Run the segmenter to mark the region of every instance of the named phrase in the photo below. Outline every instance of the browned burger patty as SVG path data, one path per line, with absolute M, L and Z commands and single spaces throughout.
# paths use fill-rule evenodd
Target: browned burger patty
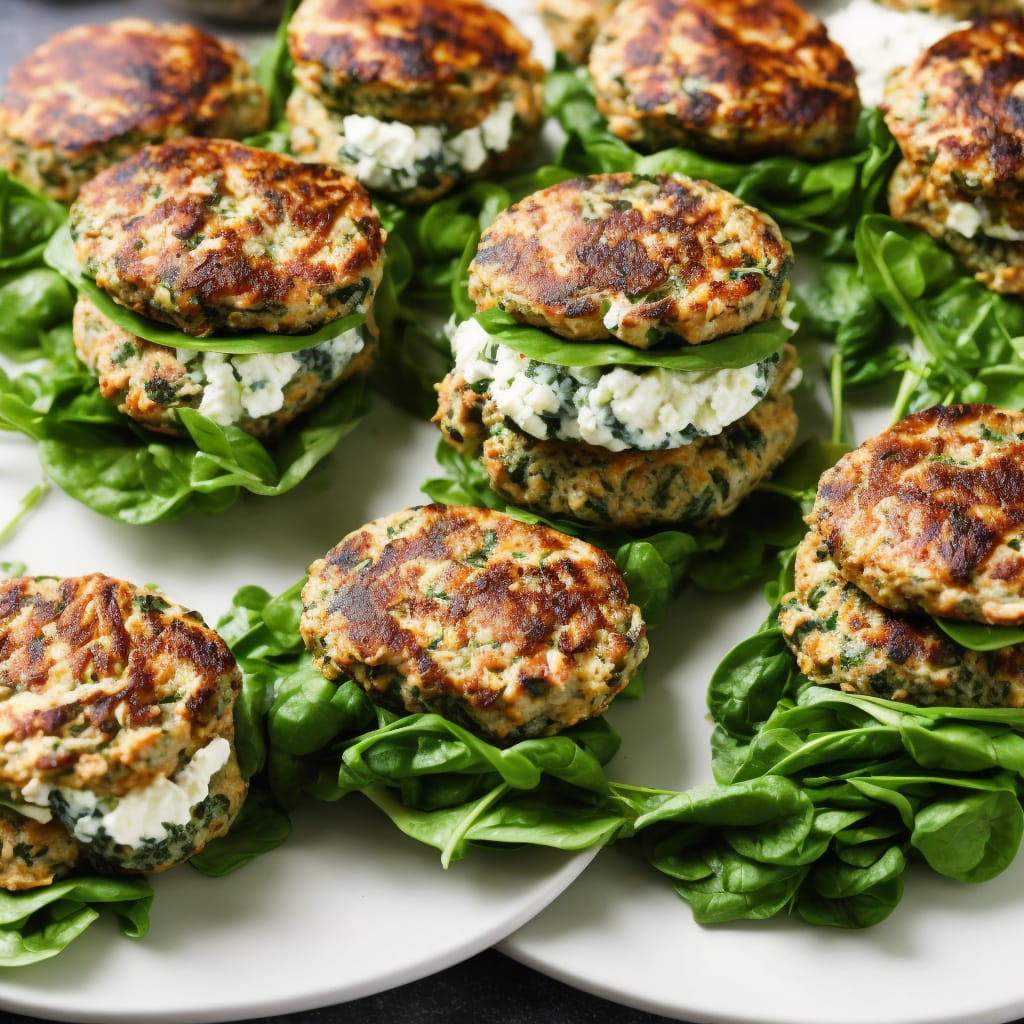
M 782 364 L 767 395 L 745 415 L 714 435 L 696 438 L 687 445 L 657 450 L 627 449 L 616 451 L 577 441 L 537 439 L 505 420 L 489 395 L 467 384 L 458 372 L 448 375 L 439 386 L 439 408 L 435 418 L 446 440 L 468 457 L 480 457 L 491 487 L 506 500 L 553 517 L 567 517 L 597 526 L 630 529 L 687 524 L 711 524 L 730 514 L 782 460 L 796 436 L 798 421 L 787 383 L 796 361 L 791 345 L 783 350 Z
M 354 531 L 312 566 L 303 594 L 302 635 L 318 666 L 330 679 L 349 674 L 376 701 L 400 712 L 436 711 L 497 742 L 551 734 L 604 711 L 646 655 L 648 647 L 639 608 L 631 604 L 620 572 L 610 555 L 583 541 L 485 509 L 436 505 L 401 510 Z
M 411 124 L 444 123 L 452 133 L 477 125 L 507 90 L 509 78 L 521 76 L 539 80 L 543 69 L 532 56 L 529 40 L 500 12 L 477 0 L 303 0 L 289 23 L 288 42 L 298 85 L 333 109 Z
M 938 406 L 912 414 L 850 452 L 822 476 L 808 522 L 824 539 L 843 576 L 866 592 L 875 602 L 894 611 L 923 611 L 936 615 L 995 624 L 1024 625 L 1024 413 L 1003 411 L 986 405 Z
M 187 139 L 150 146 L 85 184 L 69 215 L 76 256 L 88 276 L 117 302 L 142 315 L 171 324 L 194 336 L 251 330 L 301 334 L 347 314 L 366 309 L 381 278 L 384 230 L 364 188 L 340 171 L 226 140 Z
M 1024 24 L 1019 18 L 995 17 L 975 21 L 955 30 L 927 49 L 914 63 L 894 74 L 887 83 L 882 110 L 905 158 L 894 173 L 889 192 L 890 210 L 896 218 L 912 223 L 948 244 L 980 282 L 998 292 L 1024 293 Z
M 779 624 L 803 674 L 817 684 L 839 686 L 843 691 L 922 705 L 969 707 L 1024 707 L 1024 644 L 1012 645 L 988 652 L 971 651 L 954 642 L 925 615 L 889 611 L 841 575 L 824 541 L 812 529 L 796 551 L 794 590 L 780 599 Z
M 843 150 L 851 141 L 861 107 L 854 68 L 841 48 L 830 40 L 823 22 L 790 0 L 622 0 L 602 26 L 591 50 L 589 64 L 599 107 L 614 134 L 648 151 L 678 144 L 741 158 L 773 153 L 786 153 L 814 159 L 831 156 Z
M 70 837 L 66 829 L 56 820 L 41 822 L 22 815 L 0 804 L 0 890 L 21 891 L 48 885 L 64 876 L 76 866 L 79 854 L 78 846 Z
M 86 860 L 105 869 L 151 872 L 177 864 L 227 829 L 246 793 L 234 753 L 233 706 L 241 684 L 240 671 L 225 643 L 199 617 L 150 590 L 99 574 L 65 579 L 21 577 L 0 582 L 0 793 L 8 807 L 46 810 L 66 828 Z M 135 821 L 154 801 L 158 812 L 168 811 L 164 796 L 170 788 L 189 788 L 195 799 L 182 820 Z
M 709 182 L 664 173 L 650 177 L 620 173 L 568 180 L 534 193 L 500 213 L 484 233 L 469 269 L 469 291 L 479 310 L 495 306 L 528 323 L 544 326 L 563 337 L 584 339 L 615 338 L 642 349 L 664 340 L 696 344 L 737 331 L 778 314 L 787 296 L 792 250 L 774 220 Z
M 135 17 L 105 23 L 76 26 L 54 35 L 10 68 L 0 112 L 0 165 L 27 184 L 62 201 L 71 201 L 87 178 L 149 143 L 184 135 L 240 137 L 263 130 L 268 121 L 268 100 L 234 46 L 187 24 L 154 23 Z

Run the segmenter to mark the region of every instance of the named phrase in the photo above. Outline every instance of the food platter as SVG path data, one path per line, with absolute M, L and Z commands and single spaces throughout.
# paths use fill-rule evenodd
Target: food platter
M 596 995 L 673 1018 L 722 1024 L 863 1024 L 1002 1024 L 1024 1015 L 1024 988 L 1016 964 L 1015 940 L 1024 908 L 1024 861 L 1020 857 L 1002 876 L 980 885 L 957 884 L 924 870 L 908 872 L 905 896 L 888 919 L 864 932 L 809 927 L 796 918 L 702 927 L 694 923 L 689 907 L 675 895 L 670 881 L 623 848 L 607 848 L 567 892 L 498 947 L 522 963 Z M 645 698 L 615 707 L 614 724 L 623 736 L 622 754 L 615 761 L 617 778 L 643 785 L 677 788 L 711 781 L 708 752 L 711 729 L 702 710 L 706 678 L 735 637 L 752 633 L 767 610 L 762 595 L 699 595 L 675 603 L 664 632 L 679 639 L 680 662 L 668 664 L 669 653 L 656 633 Z
M 571 855 L 541 850 L 481 851 L 443 871 L 437 852 L 405 838 L 368 802 L 356 795 L 336 804 L 308 808 L 295 817 L 293 834 L 284 846 L 229 877 L 211 880 L 186 867 L 156 877 L 152 929 L 143 940 L 126 939 L 103 919 L 57 958 L 0 976 L 0 1008 L 57 1019 L 164 1022 L 230 1020 L 323 1005 L 367 995 L 422 977 L 487 948 L 540 910 L 587 866 L 594 851 Z M 307 563 L 324 552 L 354 525 L 423 499 L 416 489 L 436 445 L 434 430 L 381 403 L 308 486 L 272 501 L 242 502 L 230 515 L 141 528 L 115 523 L 81 508 L 59 491 L 50 490 L 0 551 L 0 560 L 25 562 L 30 573 L 73 575 L 98 570 L 135 581 L 153 582 L 212 621 L 227 608 L 237 587 L 254 582 L 276 593 L 302 576 Z M 15 438 L 0 435 L 0 519 L 7 523 L 20 498 L 41 480 L 32 447 Z
M 1024 988 L 1013 960 L 1018 917 L 1024 908 L 1024 862 L 983 886 L 957 885 L 920 872 L 909 874 L 906 897 L 889 920 L 865 933 L 822 930 L 787 920 L 701 928 L 665 879 L 623 848 L 571 856 L 542 850 L 478 851 L 444 872 L 435 852 L 404 838 L 369 803 L 352 796 L 337 805 L 306 807 L 296 817 L 293 837 L 280 849 L 226 879 L 209 880 L 185 868 L 157 878 L 152 931 L 140 942 L 121 937 L 106 919 L 57 959 L 0 977 L 0 1007 L 56 1019 L 177 1021 L 226 1020 L 306 1008 L 364 996 L 439 970 L 493 944 L 531 967 L 604 997 L 681 1019 L 740 1022 L 930 1024 L 1006 1021 L 1024 1013 Z M 423 500 L 420 483 L 435 472 L 436 430 L 378 399 L 370 415 L 298 489 L 273 500 L 244 499 L 226 513 L 139 528 L 108 521 L 51 488 L 0 548 L 0 561 L 24 563 L 29 573 L 68 575 L 100 570 L 139 583 L 154 583 L 213 622 L 245 583 L 281 592 L 346 532 L 367 520 Z M 753 631 L 767 610 L 760 592 L 750 589 L 726 595 L 687 594 L 673 604 L 666 625 L 653 637 L 646 696 L 639 701 L 620 701 L 610 717 L 624 742 L 611 772 L 617 781 L 676 790 L 711 780 L 703 690 L 716 663 L 735 641 Z M 31 444 L 0 434 L 0 526 L 42 478 Z M 115 15 L 115 5 L 94 3 L 73 10 L 52 3 L 55 30 L 73 20 L 99 20 Z M 49 33 L 41 18 L 0 49 L 0 66 Z M 856 414 L 855 435 L 861 439 L 883 423 L 885 400 Z M 175 13 L 153 0 L 132 13 L 170 17 Z M 808 407 L 803 433 L 828 429 Z M 534 35 L 537 23 L 529 14 L 516 20 Z M 498 5 L 524 16 L 524 2 Z

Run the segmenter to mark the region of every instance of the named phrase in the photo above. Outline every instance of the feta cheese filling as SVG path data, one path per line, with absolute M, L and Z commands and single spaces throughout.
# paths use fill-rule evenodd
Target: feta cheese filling
M 411 125 L 396 121 L 385 121 L 369 116 L 350 114 L 342 119 L 344 141 L 338 155 L 351 166 L 351 174 L 370 189 L 413 189 L 427 176 L 443 172 L 457 176 L 474 173 L 484 165 L 490 154 L 504 152 L 510 146 L 516 113 L 514 101 L 506 100 L 499 103 L 480 124 L 448 138 L 437 125 Z
M 176 349 L 177 358 L 189 369 L 189 377 L 204 388 L 198 411 L 222 426 L 236 424 L 247 418 L 255 419 L 272 415 L 284 406 L 286 388 L 306 367 L 315 366 L 318 374 L 327 382 L 341 375 L 355 356 L 363 349 L 365 342 L 362 328 L 355 328 L 310 349 L 286 353 L 239 355 L 229 355 L 218 352 Z
M 871 0 L 851 0 L 824 17 L 831 38 L 842 41 L 843 48 L 855 69 L 862 102 L 868 107 L 877 106 L 882 99 L 887 78 L 894 69 L 910 64 L 922 52 L 952 30 L 957 23 L 953 17 L 920 11 L 887 8 Z
M 996 219 L 987 204 L 980 198 L 971 203 L 964 201 L 950 203 L 944 227 L 971 239 L 979 233 L 990 238 L 1005 241 L 1018 242 L 1024 240 L 1024 231 L 1014 229 L 1004 221 Z
M 716 435 L 748 413 L 768 392 L 775 378 L 779 354 L 742 368 L 693 371 L 618 366 L 570 367 L 539 362 L 494 341 L 474 319 L 458 324 L 450 337 L 456 366 L 470 387 L 485 385 L 498 411 L 524 432 L 539 439 L 578 440 L 610 450 L 656 450 L 685 446 L 698 437 Z
M 118 799 L 98 798 L 90 791 L 59 787 L 57 791 L 76 820 L 71 835 L 80 842 L 89 843 L 102 834 L 123 846 L 136 847 L 145 839 L 162 839 L 167 833 L 167 825 L 189 825 L 193 809 L 208 796 L 211 778 L 229 761 L 231 749 L 229 742 L 223 737 L 217 737 L 194 754 L 191 760 L 172 778 L 159 778 L 148 786 L 130 792 Z

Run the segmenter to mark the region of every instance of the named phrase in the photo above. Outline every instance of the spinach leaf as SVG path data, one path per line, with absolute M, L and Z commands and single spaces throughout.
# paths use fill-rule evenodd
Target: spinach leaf
M 892 418 L 938 403 L 989 402 L 1013 409 L 1024 407 L 1024 352 L 1018 339 L 1024 335 L 1024 307 L 1014 299 L 992 291 L 960 272 L 952 254 L 922 231 L 879 214 L 871 214 L 858 224 L 854 241 L 861 280 L 903 333 L 898 339 L 903 358 L 899 359 L 888 342 L 872 357 L 878 361 L 874 376 L 890 373 L 899 384 Z
M 145 935 L 149 927 L 149 910 L 154 895 L 149 883 L 141 879 L 120 879 L 84 877 L 56 882 L 46 887 L 13 893 L 0 890 L 0 967 L 18 967 L 48 959 L 60 953 L 98 918 L 103 906 L 113 913 L 123 934 L 137 938 Z
M 752 325 L 740 333 L 698 345 L 639 349 L 614 341 L 588 342 L 563 339 L 549 332 L 523 324 L 495 307 L 476 314 L 476 321 L 498 342 L 537 361 L 572 367 L 615 366 L 657 367 L 677 371 L 705 371 L 749 366 L 778 352 L 790 333 L 780 320 L 774 319 Z
M 812 924 L 864 928 L 887 917 L 902 897 L 906 864 L 920 858 L 934 871 L 959 881 L 983 881 L 1003 871 L 1017 855 L 1024 832 L 1024 710 L 995 708 L 919 707 L 819 686 L 802 677 L 776 623 L 777 605 L 760 632 L 737 645 L 720 663 L 708 688 L 708 705 L 714 719 L 713 766 L 718 785 L 675 796 L 664 794 L 640 807 L 634 823 L 635 838 L 654 865 L 670 877 L 700 921 L 762 918 L 792 909 Z M 794 812 L 802 799 L 814 808 L 810 819 Z M 745 815 L 728 821 L 723 808 L 742 809 Z M 691 826 L 698 821 L 705 829 L 699 834 Z M 785 573 L 775 597 L 786 588 Z
M 932 620 L 936 626 L 962 647 L 976 651 L 991 651 L 1024 642 L 1024 628 L 1008 626 L 994 626 L 982 623 L 957 620 L 932 616 Z

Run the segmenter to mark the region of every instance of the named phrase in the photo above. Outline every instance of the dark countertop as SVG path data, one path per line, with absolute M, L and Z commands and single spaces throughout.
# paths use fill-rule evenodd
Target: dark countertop
M 658 1024 L 669 1019 L 635 1010 L 581 992 L 527 968 L 500 953 L 490 949 L 462 963 L 424 979 L 388 991 L 335 1006 L 250 1020 L 255 1024 L 332 1024 L 343 1021 L 347 1024 L 433 1024 L 595 1024 Z M 3 1024 L 37 1024 L 38 1018 L 2 1013 Z

